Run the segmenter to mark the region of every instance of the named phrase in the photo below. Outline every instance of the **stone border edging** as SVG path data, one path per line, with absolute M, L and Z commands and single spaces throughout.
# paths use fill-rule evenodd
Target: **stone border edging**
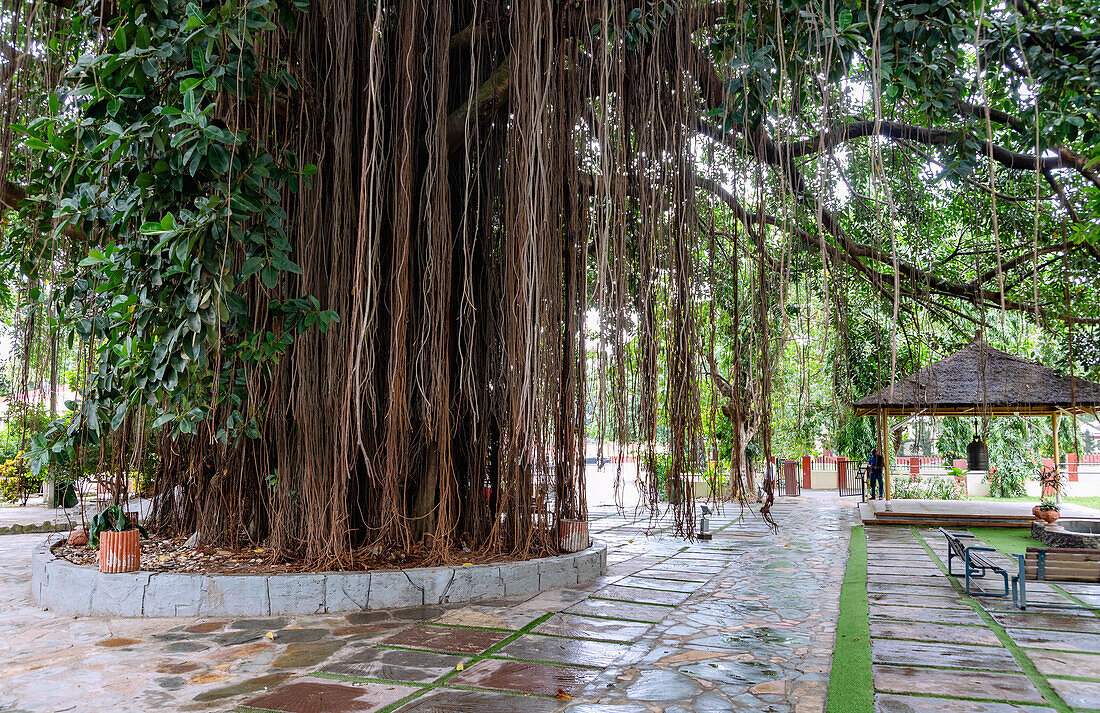
M 72 524 L 68 523 L 61 523 L 45 522 L 41 524 L 13 524 L 6 526 L 0 526 L 0 536 L 6 535 L 27 534 L 56 533 L 61 532 L 69 533 L 72 529 Z
M 1100 534 L 1086 533 L 1073 530 L 1067 530 L 1057 523 L 1061 520 L 1049 525 L 1033 520 L 1031 527 L 1031 536 L 1049 548 L 1091 549 L 1100 551 Z M 1087 518 L 1066 518 L 1066 520 L 1079 520 Z
M 32 599 L 42 608 L 62 614 L 84 616 L 149 617 L 266 616 L 290 614 L 318 614 L 452 603 L 531 593 L 557 587 L 573 586 L 601 577 L 606 572 L 607 546 L 597 543 L 580 552 L 532 560 L 476 565 L 389 570 L 253 575 L 132 572 L 120 574 L 101 574 L 96 567 L 77 565 L 55 556 L 50 549 L 55 539 L 36 549 L 32 556 Z

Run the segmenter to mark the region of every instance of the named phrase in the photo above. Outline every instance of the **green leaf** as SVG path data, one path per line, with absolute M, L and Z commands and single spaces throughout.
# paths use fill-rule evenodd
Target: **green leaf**
M 152 428 L 154 429 L 158 428 L 171 421 L 175 418 L 174 414 L 168 413 L 164 413 L 159 416 L 154 420 L 152 424 Z
M 278 282 L 279 271 L 270 265 L 264 267 L 261 273 L 261 281 L 268 289 L 274 289 Z
M 242 279 L 252 276 L 262 268 L 264 264 L 264 259 L 260 256 L 252 256 L 246 259 L 242 267 L 241 274 Z
M 191 55 L 192 63 L 194 69 L 204 75 L 206 74 L 206 66 L 204 54 L 199 47 L 195 47 L 192 51 Z
M 180 94 L 185 95 L 197 87 L 203 82 L 203 78 L 199 77 L 190 77 L 183 80 L 180 84 Z M 166 110 L 162 110 L 163 114 Z
M 163 229 L 160 223 L 152 222 L 147 222 L 142 225 L 139 230 L 140 233 L 148 235 L 162 234 L 168 232 L 174 232 L 172 231 Z
M 211 150 L 207 156 L 210 166 L 216 173 L 225 174 L 230 170 L 231 158 L 229 154 L 223 146 L 215 144 L 211 148 Z
M 117 431 L 121 425 L 128 411 L 128 402 L 123 401 L 117 408 L 111 422 L 111 431 Z
M 275 252 L 272 257 L 272 264 L 278 271 L 291 272 L 295 274 L 302 274 L 302 269 L 295 263 L 290 260 L 287 255 L 281 252 Z

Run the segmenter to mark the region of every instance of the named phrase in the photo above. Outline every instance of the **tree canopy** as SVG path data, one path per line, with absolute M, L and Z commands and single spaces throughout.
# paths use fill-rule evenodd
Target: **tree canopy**
M 667 439 L 672 502 L 681 531 L 690 532 L 694 512 L 685 477 L 713 452 L 721 429 L 738 479 L 749 440 L 771 455 L 774 379 L 791 381 L 779 362 L 802 330 L 825 334 L 840 404 L 982 331 L 1007 341 L 1038 333 L 1055 345 L 1060 369 L 1097 372 L 1100 262 L 1100 32 L 1093 2 L 1016 0 L 1005 3 L 641 0 L 12 0 L 0 13 L 4 261 L 35 303 L 84 346 L 86 371 L 76 415 L 39 440 L 37 463 L 72 461 L 108 439 L 119 470 L 157 450 L 156 525 L 218 542 L 267 539 L 280 554 L 348 566 L 362 548 L 423 549 L 444 560 L 459 546 L 521 553 L 553 549 L 557 519 L 583 516 L 585 419 L 599 421 L 599 434 L 640 444 L 649 462 Z M 655 503 L 659 487 L 653 475 L 644 486 Z

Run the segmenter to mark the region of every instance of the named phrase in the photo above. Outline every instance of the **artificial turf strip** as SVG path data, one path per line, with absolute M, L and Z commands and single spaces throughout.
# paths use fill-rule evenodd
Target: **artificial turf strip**
M 1005 554 L 1025 554 L 1027 547 L 1045 547 L 1043 543 L 1030 537 L 1030 530 L 1023 528 L 995 527 L 969 527 L 969 531 L 989 546 L 994 548 Z
M 1039 671 L 1023 649 L 1014 641 L 1000 624 L 972 597 L 966 594 L 963 586 L 956 577 L 948 576 L 952 585 L 968 602 L 973 610 L 982 618 L 986 625 L 997 637 L 1002 644 L 1013 656 L 1024 673 L 1047 702 L 1047 705 L 1060 713 L 1072 713 L 1070 706 L 1066 703 Z M 942 572 L 947 575 L 947 567 L 932 548 L 915 528 L 911 527 L 910 530 Z M 1000 529 L 998 528 L 973 528 L 977 529 Z
M 862 526 L 852 527 L 849 548 L 849 554 L 840 596 L 839 613 L 828 695 L 827 713 L 873 713 L 873 685 L 867 592 L 867 554 L 866 535 Z

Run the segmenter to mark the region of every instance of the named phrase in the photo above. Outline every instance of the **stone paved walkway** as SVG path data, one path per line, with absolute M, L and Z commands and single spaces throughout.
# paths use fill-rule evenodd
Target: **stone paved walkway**
M 945 537 L 933 530 L 919 532 L 902 527 L 867 527 L 868 596 L 876 709 L 877 713 L 1044 713 L 1100 710 L 1100 616 L 1090 610 L 1017 610 L 1009 599 L 965 596 L 949 579 L 940 565 L 946 565 Z M 1028 603 L 1100 603 L 1100 585 L 1072 584 L 1056 585 L 1028 582 Z M 1011 573 L 1016 569 L 1015 561 L 999 553 L 991 556 Z
M 399 710 L 403 713 L 456 712 L 701 713 L 744 710 L 777 713 L 820 713 L 824 709 L 840 587 L 855 508 L 831 494 L 809 494 L 780 501 L 774 511 L 781 530 L 773 535 L 753 513 L 741 519 L 737 507 L 714 519 L 714 540 L 690 544 L 603 509 L 592 513 L 593 536 L 609 545 L 609 575 L 587 586 L 492 602 L 335 616 L 242 620 L 63 619 L 33 607 L 27 591 L 29 552 L 44 536 L 0 537 L 0 698 L 0 711 L 163 711 L 252 709 L 288 713 Z

